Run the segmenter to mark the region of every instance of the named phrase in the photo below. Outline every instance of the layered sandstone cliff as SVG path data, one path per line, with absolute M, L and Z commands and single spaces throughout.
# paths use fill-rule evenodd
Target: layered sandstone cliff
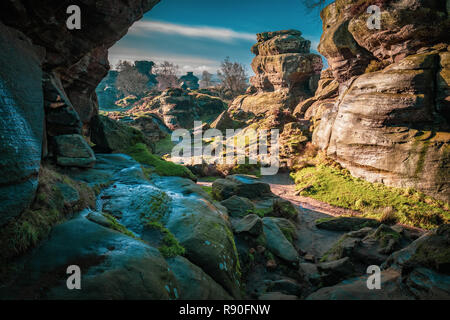
M 84 130 L 88 131 L 90 119 L 97 113 L 97 99 L 94 90 L 109 69 L 107 50 L 118 40 L 125 35 L 133 23 L 160 1 L 156 0 L 98 1 L 88 0 L 76 1 L 81 9 L 81 30 L 69 30 L 66 25 L 66 8 L 73 4 L 71 1 L 46 1 L 45 6 L 41 2 L 4 0 L 0 6 L 0 41 L 2 49 L 0 55 L 0 136 L 2 142 L 0 146 L 0 203 L 0 226 L 22 212 L 32 201 L 37 187 L 41 158 L 46 155 L 56 153 L 65 147 L 57 143 L 68 139 L 52 139 L 57 136 L 79 134 Z M 92 150 L 82 150 L 87 154 Z M 83 148 L 90 149 L 86 143 Z
M 368 16 L 365 12 L 366 5 L 362 10 L 350 1 L 339 0 L 322 10 L 323 30 L 319 50 L 328 60 L 332 75 L 327 86 L 320 88 L 309 104 L 305 102 L 297 107 L 296 114 L 301 117 L 312 117 L 316 123 L 312 141 L 349 170 L 354 175 L 372 182 L 381 182 L 392 186 L 417 188 L 433 196 L 446 200 L 450 198 L 449 129 L 449 48 L 444 39 L 449 23 L 445 3 L 434 1 L 381 1 L 381 30 L 369 30 L 365 24 Z

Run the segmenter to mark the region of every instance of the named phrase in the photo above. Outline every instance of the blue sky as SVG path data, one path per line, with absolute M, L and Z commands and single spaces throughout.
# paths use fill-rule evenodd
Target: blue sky
M 251 46 L 256 42 L 256 32 L 271 31 L 287 29 L 296 29 L 302 31 L 304 37 L 312 42 L 311 50 L 315 53 L 322 29 L 322 25 L 318 10 L 310 12 L 303 5 L 301 0 L 228 0 L 224 1 L 210 0 L 162 0 L 138 22 L 131 27 L 127 35 L 118 42 L 110 49 L 109 56 L 112 67 L 116 64 L 118 60 L 151 60 L 158 63 L 166 60 L 179 65 L 181 74 L 190 71 L 200 75 L 204 69 L 214 74 L 219 67 L 220 63 L 228 55 L 232 61 L 237 61 L 245 65 L 248 73 L 252 74 L 250 64 L 254 56 L 250 51 Z

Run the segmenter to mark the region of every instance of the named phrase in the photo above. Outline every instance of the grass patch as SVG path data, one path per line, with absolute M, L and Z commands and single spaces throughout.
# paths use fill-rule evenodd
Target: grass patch
M 263 218 L 268 215 L 272 213 L 273 212 L 273 208 L 271 207 L 269 208 L 257 208 L 249 210 L 247 210 L 246 215 L 250 214 L 254 214 L 260 217 L 261 218 Z
M 382 221 L 392 223 L 396 222 L 426 229 L 433 229 L 444 223 L 449 223 L 450 217 L 449 204 L 432 198 L 411 188 L 405 189 L 388 187 L 382 184 L 371 183 L 351 176 L 349 172 L 328 159 L 324 162 L 311 166 L 303 167 L 291 175 L 294 180 L 301 195 L 309 197 L 340 207 L 362 212 L 364 217 L 372 218 Z
M 141 143 L 138 143 L 128 149 L 124 152 L 129 155 L 134 159 L 140 163 L 149 166 L 153 168 L 145 168 L 144 172 L 147 174 L 155 173 L 161 176 L 177 176 L 191 179 L 196 181 L 196 176 L 187 168 L 181 165 L 166 161 L 155 155 L 150 152 L 145 144 Z
M 155 154 L 162 156 L 168 154 L 170 155 L 175 144 L 171 141 L 171 136 L 169 135 L 168 134 L 165 138 L 160 140 L 155 143 Z
M 202 186 L 200 187 L 211 196 L 212 199 L 213 197 L 212 187 L 210 186 Z
M 174 257 L 179 255 L 181 256 L 185 254 L 185 248 L 182 246 L 180 244 L 173 234 L 159 222 L 155 221 L 147 223 L 146 227 L 155 229 L 159 231 L 163 234 L 163 245 L 158 248 L 160 252 L 165 258 L 169 258 Z

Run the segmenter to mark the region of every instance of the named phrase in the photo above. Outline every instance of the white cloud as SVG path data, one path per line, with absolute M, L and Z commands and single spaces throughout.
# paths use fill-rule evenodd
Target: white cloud
M 225 42 L 229 42 L 237 39 L 255 42 L 256 38 L 255 34 L 235 31 L 229 28 L 225 28 L 206 26 L 190 26 L 159 21 L 137 21 L 130 29 L 128 33 L 142 36 L 150 32 L 181 35 L 183 36 L 197 38 L 207 38 L 213 40 Z

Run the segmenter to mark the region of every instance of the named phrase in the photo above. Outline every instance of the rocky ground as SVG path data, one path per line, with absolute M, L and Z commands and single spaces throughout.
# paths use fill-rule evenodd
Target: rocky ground
M 324 71 L 321 56 L 310 52 L 310 43 L 297 29 L 257 33 L 257 43 L 252 47 L 254 76 L 246 93 L 226 104 L 213 91 L 195 90 L 195 77 L 186 75 L 183 86 L 148 95 L 136 102 L 133 97 L 123 97 L 118 103 L 121 112 L 100 112 L 95 89 L 110 69 L 106 51 L 127 32 L 128 28 L 159 1 L 147 0 L 112 1 L 98 5 L 98 1 L 84 0 L 92 13 L 83 22 L 90 33 L 68 32 L 57 0 L 48 1 L 45 7 L 29 1 L 5 0 L 0 15 L 0 85 L 0 299 L 450 299 L 449 160 L 449 49 L 447 37 L 449 21 L 445 5 L 434 1 L 380 1 L 384 29 L 367 32 L 365 7 L 369 1 L 336 0 L 322 11 L 323 33 L 318 49 L 330 66 Z M 159 157 L 171 151 L 170 132 L 181 127 L 190 130 L 198 120 L 217 130 L 244 129 L 231 139 L 240 138 L 255 129 L 279 129 L 281 170 L 291 171 L 296 187 L 286 174 L 257 179 L 261 164 L 180 166 Z M 78 264 L 83 271 L 83 291 L 66 290 L 66 266 Z M 381 290 L 369 290 L 366 283 L 369 264 L 381 267 Z M 196 183 L 197 178 L 214 176 L 214 183 Z M 146 62 L 134 64 L 148 71 L 151 66 Z
M 435 252 L 436 246 L 448 248 L 449 226 L 427 233 L 398 226 L 386 226 L 375 220 L 356 218 L 336 218 L 289 201 L 271 191 L 274 182 L 287 183 L 286 175 L 277 176 L 270 185 L 251 176 L 235 175 L 213 181 L 212 187 L 183 178 L 145 174 L 140 164 L 128 156 L 120 154 L 96 154 L 96 166 L 87 170 L 71 170 L 66 173 L 73 179 L 84 182 L 99 191 L 95 207 L 75 213 L 73 217 L 53 228 L 49 237 L 14 263 L 13 272 L 0 288 L 0 296 L 4 299 L 235 299 L 243 298 L 258 299 L 387 299 L 450 298 L 450 285 L 447 252 Z M 65 269 L 68 264 L 77 264 L 83 269 L 83 290 L 67 291 Z M 382 265 L 382 290 L 370 291 L 365 285 L 367 264 Z

